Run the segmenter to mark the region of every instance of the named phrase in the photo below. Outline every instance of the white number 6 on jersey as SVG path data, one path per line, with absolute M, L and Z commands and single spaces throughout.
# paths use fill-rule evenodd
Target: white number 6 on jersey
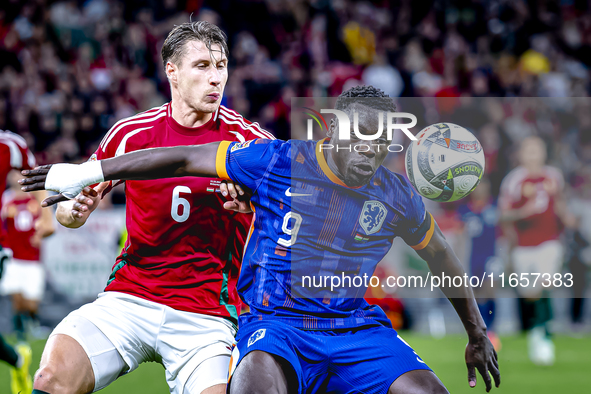
M 284 216 L 283 220 L 282 231 L 291 238 L 287 239 L 279 238 L 278 241 L 279 244 L 285 247 L 289 247 L 296 243 L 297 238 L 297 234 L 300 228 L 302 221 L 302 217 L 298 214 L 290 211 Z M 295 220 L 294 221 L 292 228 L 288 228 L 290 220 L 291 219 Z
M 173 219 L 177 222 L 181 223 L 186 221 L 189 217 L 190 213 L 190 205 L 189 201 L 181 197 L 180 198 L 180 193 L 186 193 L 190 194 L 191 192 L 190 188 L 186 186 L 176 186 L 173 190 L 171 211 L 171 215 Z M 179 206 L 182 206 L 181 214 L 179 214 Z

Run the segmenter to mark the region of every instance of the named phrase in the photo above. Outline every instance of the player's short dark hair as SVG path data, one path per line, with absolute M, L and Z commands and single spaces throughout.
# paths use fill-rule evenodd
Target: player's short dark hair
M 197 21 L 193 22 L 187 22 L 176 26 L 168 35 L 164 42 L 161 52 L 164 68 L 168 61 L 178 64 L 184 53 L 185 49 L 185 44 L 190 41 L 202 41 L 208 49 L 212 51 L 211 45 L 217 44 L 221 47 L 227 58 L 229 55 L 229 51 L 227 43 L 227 36 L 219 27 L 206 21 Z
M 356 86 L 340 94 L 337 99 L 335 105 L 335 109 L 344 111 L 352 104 L 357 103 L 365 105 L 379 111 L 392 112 L 396 112 L 396 107 L 393 100 L 381 90 L 370 85 L 366 85 L 364 86 Z

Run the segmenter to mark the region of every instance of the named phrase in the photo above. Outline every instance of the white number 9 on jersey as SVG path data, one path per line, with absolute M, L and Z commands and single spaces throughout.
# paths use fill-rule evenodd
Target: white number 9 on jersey
M 296 243 L 297 238 L 297 234 L 300 228 L 302 221 L 302 217 L 298 214 L 290 211 L 284 216 L 283 220 L 282 231 L 291 238 L 287 239 L 279 238 L 278 241 L 279 244 L 285 247 L 289 247 Z M 293 226 L 289 229 L 290 219 L 294 220 Z

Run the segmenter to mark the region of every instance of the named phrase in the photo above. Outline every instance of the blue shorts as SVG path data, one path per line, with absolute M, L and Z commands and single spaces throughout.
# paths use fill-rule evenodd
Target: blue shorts
M 431 370 L 397 333 L 394 329 L 381 326 L 343 330 L 323 331 L 299 329 L 281 322 L 267 320 L 248 323 L 240 327 L 237 336 L 237 343 L 232 357 L 237 366 L 249 352 L 256 350 L 263 351 L 285 359 L 293 368 L 299 383 L 299 393 L 316 393 L 320 392 L 343 393 L 387 393 L 390 386 L 400 375 L 413 370 Z

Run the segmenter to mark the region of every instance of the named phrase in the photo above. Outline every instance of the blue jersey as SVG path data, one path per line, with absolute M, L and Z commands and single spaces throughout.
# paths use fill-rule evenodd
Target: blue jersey
M 347 187 L 330 169 L 320 148 L 325 141 L 304 141 L 254 140 L 241 143 L 221 142 L 215 164 L 220 178 L 228 179 L 245 186 L 253 192 L 251 201 L 255 214 L 246 245 L 238 286 L 238 290 L 243 300 L 250 308 L 250 313 L 241 315 L 240 324 L 255 320 L 278 319 L 298 328 L 309 329 L 337 329 L 379 324 L 389 325 L 389 320 L 379 307 L 370 305 L 363 299 L 364 287 L 352 297 L 349 288 L 319 297 L 309 297 L 312 293 L 296 294 L 295 289 L 303 290 L 301 275 L 308 273 L 315 275 L 340 275 L 342 271 L 351 276 L 372 275 L 377 264 L 390 249 L 393 239 L 398 236 L 417 250 L 424 248 L 431 239 L 435 226 L 434 218 L 426 211 L 421 198 L 404 177 L 380 166 L 368 184 L 357 188 Z
M 458 211 L 461 217 L 461 220 L 465 223 L 467 234 L 470 239 L 471 247 L 470 262 L 472 274 L 477 275 L 483 273 L 487 262 L 490 258 L 495 256 L 496 239 L 497 209 L 494 204 L 487 204 L 482 210 L 475 210 L 470 203 L 459 207 Z

